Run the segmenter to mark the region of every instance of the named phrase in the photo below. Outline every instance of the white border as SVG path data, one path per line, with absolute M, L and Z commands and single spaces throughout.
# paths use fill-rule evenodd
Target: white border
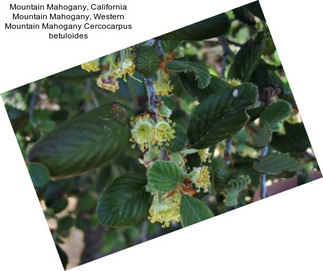
M 204 270 L 212 269 L 223 270 L 322 270 L 321 254 L 323 241 L 322 228 L 323 184 L 321 179 L 312 183 L 294 189 L 170 234 L 78 267 L 74 270 Z M 159 3 L 152 1 L 132 1 L 133 10 L 139 11 L 131 16 L 139 28 L 126 38 L 122 36 L 97 37 L 85 44 L 75 42 L 51 43 L 31 35 L 16 35 L 1 32 L 2 41 L 1 52 L 1 92 L 6 90 L 62 70 L 90 59 L 100 56 L 165 32 L 241 5 L 249 1 L 199 1 L 195 4 L 179 3 L 175 1 L 163 1 Z M 0 205 L 1 221 L 0 226 L 1 270 L 62 270 L 61 265 L 34 190 L 29 179 L 24 162 L 2 103 L 0 103 L 0 168 L 1 189 Z M 263 0 L 261 3 L 277 48 L 318 160 L 323 161 L 321 118 L 323 111 L 321 104 L 322 98 L 321 76 L 323 59 L 321 51 L 322 43 L 321 33 L 322 19 L 320 1 L 281 1 Z M 4 5 L 9 1 L 1 0 L 1 18 L 5 18 L 7 11 Z

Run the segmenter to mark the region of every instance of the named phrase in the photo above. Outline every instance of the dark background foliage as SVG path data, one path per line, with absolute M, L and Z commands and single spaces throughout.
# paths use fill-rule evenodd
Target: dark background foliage
M 286 188 L 280 188 L 280 183 L 290 181 L 288 188 L 305 183 L 320 176 L 319 169 L 276 50 L 258 1 L 234 10 L 156 38 L 164 42 L 163 50 L 176 51 L 186 61 L 200 63 L 209 73 L 204 74 L 189 65 L 184 67 L 173 61 L 168 67 L 174 87 L 174 96 L 163 98 L 164 103 L 173 110 L 172 120 L 183 126 L 188 133 L 189 143 L 196 147 L 207 147 L 215 144 L 221 155 L 212 160 L 211 167 L 214 194 L 197 196 L 206 203 L 215 215 L 247 204 L 259 198 L 259 182 L 264 174 L 273 183 L 267 194 L 279 192 Z M 151 224 L 145 219 L 134 226 L 118 228 L 102 225 L 99 221 L 96 211 L 97 202 L 105 187 L 117 178 L 126 174 L 146 175 L 146 170 L 138 161 L 142 153 L 136 148 L 130 148 L 130 142 L 124 143 L 124 150 L 113 155 L 108 163 L 85 174 L 55 181 L 50 180 L 48 169 L 42 163 L 29 163 L 27 155 L 32 146 L 45 135 L 70 119 L 108 103 L 117 102 L 127 107 L 132 114 L 136 115 L 146 110 L 147 98 L 145 85 L 130 77 L 125 81 L 119 80 L 120 89 L 116 93 L 106 92 L 95 84 L 98 73 L 88 73 L 78 66 L 8 92 L 2 95 L 10 119 L 33 182 L 64 266 L 73 259 L 67 257 L 68 251 L 66 244 L 74 239 L 82 239 L 77 244 L 80 252 L 74 264 L 81 264 L 178 229 L 182 225 L 174 225 L 165 229 L 158 224 Z M 193 113 L 196 105 L 208 100 L 212 104 L 221 103 L 215 95 L 224 88 L 235 89 L 235 79 L 248 84 L 252 83 L 257 86 L 258 105 L 247 110 L 251 120 L 243 127 L 232 127 L 229 117 L 225 125 L 226 130 L 231 129 L 225 140 L 211 136 L 206 140 L 200 141 L 205 131 L 198 128 L 199 123 L 194 121 Z M 143 82 L 143 77 L 154 73 L 158 68 L 158 63 L 149 66 L 144 60 L 138 64 L 134 76 Z M 247 186 L 244 179 L 230 179 L 237 171 L 241 174 L 247 173 L 252 181 Z M 193 167 L 199 164 L 197 154 L 187 155 L 187 164 Z M 244 99 L 240 104 L 245 107 L 240 110 L 236 107 L 237 114 L 243 115 L 246 107 Z M 263 147 L 269 152 L 262 157 L 255 157 Z M 251 123 L 260 118 L 264 123 L 261 127 Z M 175 43 L 173 49 L 170 40 L 183 40 L 180 45 Z M 247 85 L 240 85 L 239 91 L 247 90 Z M 192 224 L 186 216 L 184 224 Z M 183 74 L 182 69 L 193 70 Z M 294 159 L 299 165 L 295 171 Z M 212 130 L 211 123 L 207 130 Z M 227 105 L 231 102 L 228 96 Z M 216 170 L 224 164 L 221 170 Z M 224 107 L 222 112 L 227 112 Z M 176 148 L 175 143 L 171 148 Z M 203 106 L 200 110 L 203 114 Z

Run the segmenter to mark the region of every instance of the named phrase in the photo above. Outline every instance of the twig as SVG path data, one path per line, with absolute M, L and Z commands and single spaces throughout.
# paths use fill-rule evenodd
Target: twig
M 144 82 L 146 87 L 148 99 L 148 109 L 152 112 L 154 113 L 155 121 L 157 121 L 158 117 L 156 103 L 156 97 L 155 90 L 154 90 L 152 78 L 144 78 Z
M 91 90 L 90 92 L 91 83 L 90 79 L 87 79 L 85 82 L 84 92 L 87 94 L 89 94 L 91 97 L 92 99 Z M 91 110 L 93 107 L 92 103 L 87 98 L 85 101 L 85 111 Z
M 163 58 L 164 54 L 164 51 L 161 45 L 161 41 L 160 40 L 156 40 L 155 45 L 156 50 L 159 57 L 159 58 Z
M 267 195 L 266 178 L 267 180 L 266 174 L 261 174 L 260 177 L 260 189 L 261 199 L 264 199 Z M 265 146 L 262 151 L 261 156 L 262 157 L 266 156 L 268 152 L 268 146 Z
M 231 44 L 238 47 L 242 47 L 244 45 L 241 44 L 228 39 L 226 39 L 227 43 Z
M 145 46 L 151 46 L 155 43 L 155 39 L 152 39 L 148 40 L 145 44 Z
M 231 137 L 226 140 L 225 156 L 224 154 L 225 160 L 225 162 L 228 164 L 230 164 L 232 159 L 231 157 L 232 149 L 232 139 Z
M 140 238 L 141 242 L 144 242 L 148 240 L 148 221 L 146 220 L 142 223 L 141 232 Z
M 234 58 L 234 54 L 231 50 L 226 39 L 222 36 L 221 35 L 218 39 L 218 40 L 221 45 L 223 49 L 223 55 L 221 65 L 221 77 L 224 78 L 225 74 L 225 72 L 227 64 L 227 56 L 231 56 L 229 57 Z
M 39 87 L 40 81 L 38 81 L 30 84 L 30 88 L 32 92 L 32 95 L 28 111 L 30 121 L 31 120 L 33 116 L 33 112 L 35 107 L 38 96 Z

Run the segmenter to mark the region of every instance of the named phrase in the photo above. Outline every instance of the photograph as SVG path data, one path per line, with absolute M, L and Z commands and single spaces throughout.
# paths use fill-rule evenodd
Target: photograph
M 320 178 L 321 172 L 284 70 L 259 2 L 251 3 L 120 50 L 1 94 L 7 112 L 29 174 L 33 185 L 63 266 L 69 269 L 227 212 Z

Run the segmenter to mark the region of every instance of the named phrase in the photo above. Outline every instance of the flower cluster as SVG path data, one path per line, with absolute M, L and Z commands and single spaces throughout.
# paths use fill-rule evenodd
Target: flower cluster
M 122 62 L 122 60 L 120 61 L 119 62 L 115 70 L 116 77 L 119 78 L 124 77 L 125 81 L 126 80 L 126 76 L 127 74 L 132 77 L 136 67 L 135 64 L 134 57 L 132 54 L 128 54 L 124 59 Z
M 86 70 L 88 72 L 95 72 L 100 70 L 100 63 L 98 59 L 84 63 L 81 65 L 82 69 Z
M 203 192 L 208 192 L 211 184 L 210 181 L 210 175 L 208 166 L 203 166 L 201 167 L 195 167 L 189 174 L 191 180 L 194 184 L 198 192 L 202 192 L 200 191 L 203 190 Z
M 206 149 L 200 149 L 198 150 L 198 154 L 202 163 L 205 163 L 210 161 L 210 157 L 211 155 L 209 151 L 209 148 L 204 148 Z
M 131 131 L 132 136 L 131 141 L 137 144 L 142 152 L 153 147 L 157 145 L 157 146 L 168 145 L 174 138 L 175 130 L 173 129 L 174 125 L 169 119 L 165 118 L 160 118 L 156 123 L 149 114 L 144 114 L 138 116 L 132 120 L 130 124 L 132 128 Z
M 119 88 L 118 78 L 122 78 L 126 81 L 128 75 L 132 77 L 136 67 L 133 54 L 130 48 L 122 50 L 121 49 L 120 53 L 110 54 L 103 62 L 101 66 L 103 70 L 97 79 L 97 84 L 99 87 L 115 93 Z M 81 67 L 85 70 L 89 72 L 94 71 L 100 71 L 100 64 L 99 59 L 82 64 Z
M 101 73 L 97 79 L 97 85 L 101 88 L 105 89 L 114 93 L 119 89 L 119 84 L 115 75 L 110 71 L 102 73 Z
M 149 216 L 148 218 L 152 224 L 156 222 L 161 223 L 163 228 L 165 227 L 169 227 L 171 223 L 175 223 L 180 222 L 180 209 L 181 193 L 177 192 L 173 193 L 173 194 L 162 197 L 159 193 L 155 193 L 154 195 L 152 204 L 149 210 Z
M 173 89 L 173 85 L 172 87 L 171 82 L 168 74 L 165 70 L 161 69 L 160 68 L 157 72 L 157 79 L 153 86 L 158 96 L 171 96 Z

